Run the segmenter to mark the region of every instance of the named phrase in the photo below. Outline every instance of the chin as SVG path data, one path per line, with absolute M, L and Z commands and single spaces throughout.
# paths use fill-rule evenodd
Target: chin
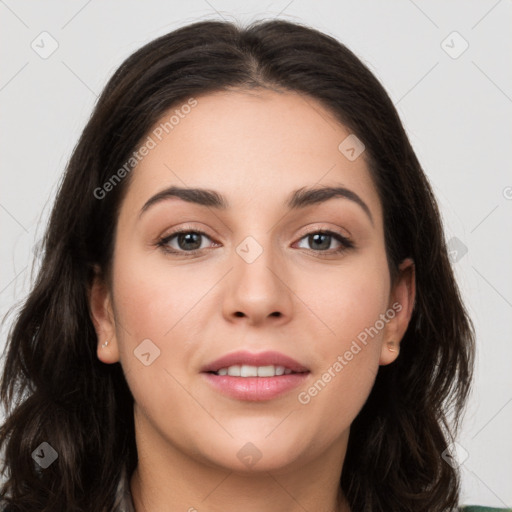
M 233 472 L 253 474 L 256 472 L 283 471 L 291 467 L 296 468 L 300 458 L 300 436 L 296 437 L 285 436 L 286 442 L 279 436 L 271 440 L 272 434 L 266 438 L 264 433 L 260 432 L 252 436 L 247 434 L 241 438 L 236 437 L 222 440 L 217 439 L 206 442 L 206 446 L 215 448 L 214 452 L 210 451 L 202 454 L 208 459 L 209 463 Z

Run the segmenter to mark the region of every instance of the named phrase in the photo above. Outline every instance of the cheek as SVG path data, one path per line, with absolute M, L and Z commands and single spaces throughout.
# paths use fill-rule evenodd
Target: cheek
M 114 270 L 114 294 L 116 321 L 116 334 L 119 342 L 120 360 L 128 384 L 136 402 L 146 417 L 156 419 L 163 424 L 172 424 L 177 415 L 181 418 L 191 405 L 188 395 L 183 392 L 183 385 L 187 386 L 187 371 L 191 356 L 197 347 L 191 340 L 197 335 L 190 330 L 199 328 L 200 323 L 193 320 L 197 312 L 194 307 L 212 284 L 206 283 L 201 287 L 183 267 L 172 272 L 157 265 L 150 265 L 141 255 L 117 258 Z
M 190 389 L 193 364 L 197 359 L 197 352 L 201 349 L 200 342 L 204 337 L 204 331 L 215 310 L 218 314 L 218 302 L 212 306 L 209 292 L 219 280 L 218 269 L 206 265 L 199 267 L 191 264 L 171 265 L 162 257 L 150 258 L 140 250 L 119 251 L 114 260 L 114 296 L 116 320 L 116 331 L 119 343 L 120 359 L 126 377 L 136 402 L 144 409 L 149 409 L 166 410 L 164 416 L 170 418 L 182 408 L 190 407 L 189 397 L 183 390 L 182 385 Z
M 189 322 L 190 315 L 194 315 L 194 307 L 200 300 L 214 281 L 214 276 L 208 276 L 201 272 L 201 278 L 192 267 L 182 266 L 171 269 L 163 263 L 155 264 L 145 255 L 135 253 L 128 257 L 117 258 L 114 270 L 116 319 L 125 328 L 121 334 L 129 334 L 130 341 L 139 343 L 145 338 L 159 340 L 161 344 L 169 343 L 176 331 L 180 329 L 183 321 Z
M 310 423 L 311 431 L 322 432 L 322 440 L 311 439 L 311 451 L 320 450 L 324 443 L 334 442 L 344 432 L 348 429 L 368 398 L 375 381 L 379 366 L 382 332 L 374 327 L 383 311 L 383 301 L 368 296 L 365 292 L 372 292 L 372 287 L 358 289 L 361 294 L 350 294 L 336 297 L 336 307 L 326 305 L 325 316 L 335 334 L 326 334 L 316 339 L 314 350 L 317 363 L 313 377 L 298 393 L 297 400 L 301 414 L 295 417 Z
M 364 352 L 380 353 L 379 341 L 382 335 L 383 326 L 379 316 L 385 312 L 388 305 L 390 286 L 390 281 L 385 254 L 378 253 L 364 258 L 354 259 L 348 265 L 333 269 L 326 268 L 304 279 L 300 278 L 301 285 L 297 289 L 297 293 L 311 312 L 312 323 L 318 336 L 315 346 L 319 361 L 324 365 L 350 348 L 354 340 L 364 347 Z M 373 329 L 377 323 L 377 332 Z M 374 344 L 368 341 L 375 340 Z
M 310 334 L 314 341 L 315 379 L 301 390 L 298 400 L 315 418 L 330 418 L 331 424 L 322 426 L 334 436 L 350 424 L 364 404 L 372 388 L 379 366 L 382 338 L 386 324 L 381 315 L 385 316 L 388 303 L 390 282 L 385 255 L 381 254 L 348 267 L 316 274 L 313 284 L 306 280 L 298 293 L 316 315 L 316 335 Z

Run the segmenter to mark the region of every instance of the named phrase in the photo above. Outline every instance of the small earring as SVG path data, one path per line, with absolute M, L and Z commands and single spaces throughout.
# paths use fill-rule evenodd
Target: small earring
M 397 350 L 398 349 L 394 348 L 395 344 L 393 341 L 391 341 L 387 343 L 388 347 L 388 350 L 391 352 L 397 352 Z
M 103 345 L 102 343 L 102 347 L 105 348 L 106 348 L 109 342 L 108 339 Z

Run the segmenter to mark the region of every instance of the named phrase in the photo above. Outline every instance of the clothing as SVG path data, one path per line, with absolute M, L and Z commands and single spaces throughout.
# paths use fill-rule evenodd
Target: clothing
M 497 508 L 493 508 L 477 506 L 465 506 L 461 508 L 461 512 L 512 512 L 512 509 Z

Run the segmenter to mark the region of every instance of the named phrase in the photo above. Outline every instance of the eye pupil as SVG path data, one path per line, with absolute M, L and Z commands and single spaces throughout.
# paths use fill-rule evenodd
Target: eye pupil
M 192 250 L 199 249 L 201 245 L 201 241 L 200 239 L 201 235 L 199 233 L 191 232 L 186 233 L 178 235 L 178 244 L 181 249 L 187 249 Z M 186 244 L 192 243 L 195 246 L 186 245 Z
M 316 233 L 312 235 L 310 235 L 310 242 L 312 242 L 315 244 L 320 244 L 321 247 L 313 247 L 316 248 L 325 249 L 329 249 L 330 243 L 330 239 L 331 235 L 327 234 L 320 233 Z M 320 239 L 323 238 L 323 245 Z M 327 243 L 324 242 L 327 240 Z

